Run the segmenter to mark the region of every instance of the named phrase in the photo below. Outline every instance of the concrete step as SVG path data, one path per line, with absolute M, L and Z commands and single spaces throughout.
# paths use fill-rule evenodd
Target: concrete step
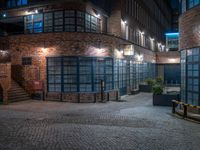
M 13 81 L 11 83 L 11 88 L 9 92 L 8 93 L 8 98 L 10 102 L 16 102 L 21 101 L 30 100 L 30 98 L 28 94 L 27 94 L 25 90 L 16 83 Z

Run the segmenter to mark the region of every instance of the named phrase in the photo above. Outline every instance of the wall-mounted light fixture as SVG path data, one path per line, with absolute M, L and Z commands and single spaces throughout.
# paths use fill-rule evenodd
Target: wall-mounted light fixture
M 145 34 L 144 31 L 140 31 L 140 34 L 143 35 Z
M 4 13 L 2 14 L 3 18 L 6 18 L 8 16 L 6 15 L 8 14 Z
M 125 26 L 127 24 L 127 20 L 122 20 L 122 22 Z
M 47 51 L 45 50 L 47 50 L 45 41 L 44 40 L 43 45 L 42 51 L 45 52 Z
M 155 39 L 150 37 L 151 42 L 152 41 L 155 41 Z
M 144 58 L 144 55 L 142 54 L 136 54 L 135 57 L 136 62 L 143 62 Z
M 29 10 L 25 11 L 25 13 L 26 15 L 37 14 L 39 13 L 38 9 L 34 9 L 36 10 Z

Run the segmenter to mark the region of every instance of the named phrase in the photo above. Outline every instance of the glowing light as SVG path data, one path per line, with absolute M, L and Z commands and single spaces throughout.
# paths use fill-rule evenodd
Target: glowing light
M 179 33 L 167 33 L 164 35 L 169 36 L 179 36 Z
M 135 55 L 135 58 L 137 62 L 142 62 L 144 60 L 144 56 L 142 54 L 139 54 Z
M 0 50 L 0 52 L 3 56 L 8 54 L 8 51 L 2 50 Z
M 100 17 L 102 15 L 98 14 L 97 13 L 97 17 Z
M 36 9 L 37 10 L 29 11 L 30 10 L 25 11 L 25 13 L 26 15 L 37 14 L 40 12 Z
M 146 33 L 143 32 L 139 32 L 143 35 Z
M 171 63 L 175 63 L 176 61 L 176 59 L 175 58 L 171 58 L 167 60 Z
M 4 14 L 2 15 L 4 18 L 8 16 L 7 15 L 6 13 L 2 13 Z
M 43 47 L 42 50 L 45 54 L 47 52 L 47 48 Z
M 152 41 L 156 40 L 154 38 L 150 38 L 151 42 Z

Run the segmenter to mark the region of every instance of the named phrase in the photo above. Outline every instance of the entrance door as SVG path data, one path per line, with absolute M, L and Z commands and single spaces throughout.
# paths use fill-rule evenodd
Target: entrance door
M 181 73 L 180 68 L 180 64 L 174 64 L 172 65 L 165 65 L 164 70 L 164 77 L 165 83 L 173 85 L 176 84 L 180 84 Z

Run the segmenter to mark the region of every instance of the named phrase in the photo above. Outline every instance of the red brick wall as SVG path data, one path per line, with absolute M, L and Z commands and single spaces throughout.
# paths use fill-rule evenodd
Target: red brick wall
M 179 20 L 180 38 L 180 50 L 181 50 L 189 48 L 196 47 L 200 46 L 200 6 L 198 6 L 194 8 L 190 10 L 189 10 L 183 14 L 182 15 Z

